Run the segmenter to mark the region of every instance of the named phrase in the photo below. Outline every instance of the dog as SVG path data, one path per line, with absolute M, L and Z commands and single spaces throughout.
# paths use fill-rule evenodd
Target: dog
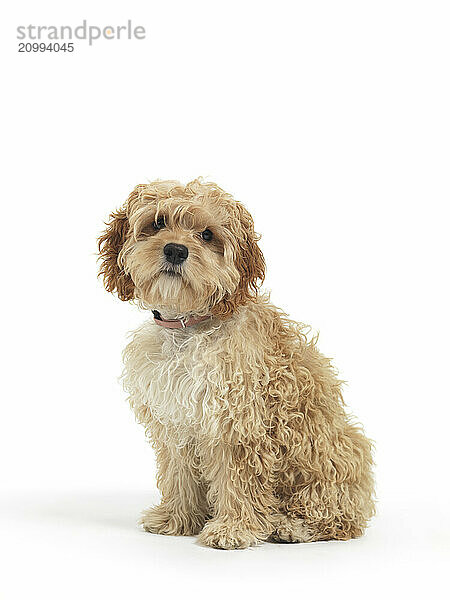
M 291 320 L 258 291 L 265 275 L 265 262 L 250 213 L 218 185 L 198 179 L 184 185 L 176 181 L 157 181 L 136 186 L 121 209 L 113 212 L 99 241 L 100 271 L 106 290 L 153 312 L 153 316 L 137 329 L 125 350 L 123 382 L 138 423 L 143 425 L 156 453 L 161 504 L 144 511 L 140 524 L 146 531 L 158 534 L 195 536 L 202 545 L 225 549 L 247 548 L 266 540 L 276 542 L 310 542 L 322 540 L 346 540 L 361 536 L 374 512 L 372 444 L 344 410 L 340 382 L 329 360 L 320 353 L 307 327 Z

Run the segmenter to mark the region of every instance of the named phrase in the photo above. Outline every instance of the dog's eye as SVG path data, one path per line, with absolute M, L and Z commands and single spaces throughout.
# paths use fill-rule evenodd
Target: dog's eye
M 154 231 L 155 230 L 159 230 L 164 228 L 165 226 L 165 222 L 164 217 L 160 216 L 153 224 Z
M 211 241 L 213 237 L 213 233 L 209 229 L 205 229 L 201 234 L 202 239 L 205 241 Z

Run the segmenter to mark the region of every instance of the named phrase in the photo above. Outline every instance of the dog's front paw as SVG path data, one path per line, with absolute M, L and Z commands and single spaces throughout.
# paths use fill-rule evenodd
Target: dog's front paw
M 183 518 L 170 513 L 162 504 L 148 509 L 143 512 L 139 522 L 145 531 L 156 534 L 177 536 L 178 535 L 194 535 L 198 534 L 202 527 L 203 523 L 197 523 L 187 515 Z
M 274 522 L 275 528 L 270 537 L 270 540 L 274 542 L 285 543 L 290 543 L 309 542 L 314 541 L 315 538 L 313 530 L 309 527 L 307 525 L 303 519 L 280 514 L 275 516 Z
M 255 533 L 249 530 L 244 523 L 235 522 L 227 523 L 217 520 L 213 520 L 205 525 L 198 538 L 199 543 L 210 547 L 224 549 L 244 549 L 258 544 L 260 540 Z

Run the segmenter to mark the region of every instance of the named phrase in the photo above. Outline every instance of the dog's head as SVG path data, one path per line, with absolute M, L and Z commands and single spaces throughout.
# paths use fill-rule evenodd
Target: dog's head
M 111 292 L 116 291 L 121 300 L 137 299 L 142 306 L 182 315 L 187 313 L 204 314 L 212 313 L 222 317 L 228 316 L 240 305 L 254 299 L 259 283 L 263 281 L 265 265 L 263 256 L 258 246 L 252 218 L 245 208 L 215 184 L 196 180 L 184 186 L 177 181 L 157 181 L 136 187 L 123 207 L 112 214 L 106 230 L 99 238 L 99 245 L 101 264 L 100 275 L 103 275 L 106 289 Z

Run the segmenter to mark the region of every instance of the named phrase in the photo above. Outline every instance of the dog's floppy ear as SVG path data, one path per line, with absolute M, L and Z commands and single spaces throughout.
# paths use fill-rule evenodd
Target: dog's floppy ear
M 123 268 L 118 261 L 119 254 L 125 241 L 129 226 L 126 210 L 124 207 L 112 213 L 106 229 L 98 239 L 99 253 L 101 264 L 99 272 L 99 276 L 103 276 L 105 289 L 110 292 L 117 292 L 118 297 L 124 301 L 130 300 L 134 297 L 135 287 L 130 275 L 124 272 Z
M 237 239 L 239 246 L 235 260 L 235 264 L 241 276 L 240 282 L 238 287 L 240 292 L 246 296 L 252 296 L 257 292 L 259 285 L 263 282 L 265 275 L 265 261 L 262 253 L 257 243 L 260 237 L 254 230 L 254 223 L 250 214 L 243 205 L 237 202 L 236 207 L 239 218 L 241 234 Z
M 250 301 L 255 301 L 256 293 L 265 276 L 265 260 L 257 242 L 261 238 L 254 230 L 254 223 L 252 217 L 241 203 L 233 201 L 233 216 L 230 229 L 234 235 L 234 264 L 240 275 L 239 283 L 234 293 L 222 299 L 217 305 L 212 308 L 212 312 L 221 317 L 226 317 L 231 315 L 239 305 L 243 305 Z

